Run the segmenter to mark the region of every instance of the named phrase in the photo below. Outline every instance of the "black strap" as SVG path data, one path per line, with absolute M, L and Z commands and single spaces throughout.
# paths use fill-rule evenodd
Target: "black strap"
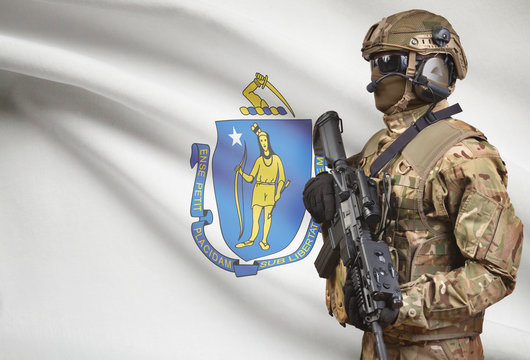
M 433 113 L 432 112 L 428 112 L 421 117 L 415 122 L 402 134 L 381 154 L 375 159 L 370 168 L 370 176 L 373 177 L 398 153 L 421 131 L 430 125 L 438 121 L 449 117 L 462 111 L 462 110 L 458 103 Z

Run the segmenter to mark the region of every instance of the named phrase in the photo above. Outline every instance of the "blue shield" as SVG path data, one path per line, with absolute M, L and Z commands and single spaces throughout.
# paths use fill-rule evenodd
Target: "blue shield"
M 227 120 L 216 122 L 217 132 L 217 143 L 212 162 L 213 180 L 221 230 L 226 244 L 241 258 L 247 261 L 279 252 L 289 245 L 297 233 L 302 221 L 305 211 L 302 199 L 304 185 L 311 175 L 311 120 Z

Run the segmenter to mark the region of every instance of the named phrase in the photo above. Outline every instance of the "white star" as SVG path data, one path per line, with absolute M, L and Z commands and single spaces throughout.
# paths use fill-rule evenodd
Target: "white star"
M 233 140 L 232 145 L 233 147 L 236 143 L 239 144 L 241 147 L 242 145 L 240 138 L 242 135 L 242 133 L 237 133 L 235 129 L 235 127 L 233 127 L 233 132 L 232 134 L 228 134 L 232 139 Z

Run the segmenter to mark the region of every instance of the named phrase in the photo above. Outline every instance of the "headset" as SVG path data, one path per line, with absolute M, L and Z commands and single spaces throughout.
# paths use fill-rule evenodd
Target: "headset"
M 380 78 L 371 82 L 367 86 L 367 91 L 373 93 L 384 79 L 391 76 L 398 76 L 412 82 L 412 89 L 416 96 L 421 100 L 427 102 L 437 102 L 448 97 L 450 94 L 449 86 L 456 80 L 455 67 L 452 57 L 446 54 L 444 57 L 435 56 L 426 58 L 420 61 L 415 77 L 409 76 L 399 72 L 391 72 L 386 74 Z M 446 28 L 440 25 L 435 25 L 432 31 L 432 39 L 434 43 L 442 48 L 447 45 L 451 38 L 450 31 Z

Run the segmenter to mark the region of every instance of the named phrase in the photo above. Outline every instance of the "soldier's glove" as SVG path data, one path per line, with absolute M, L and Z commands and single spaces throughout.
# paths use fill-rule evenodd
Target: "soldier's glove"
M 303 194 L 303 201 L 306 208 L 316 222 L 321 223 L 331 221 L 335 212 L 335 199 L 333 181 L 334 183 L 333 176 L 327 172 L 321 172 L 316 177 L 312 178 L 306 183 Z
M 347 315 L 350 323 L 356 327 L 364 331 L 370 331 L 370 327 L 365 323 L 364 319 L 366 315 L 362 309 L 362 308 L 358 306 L 356 297 L 355 296 L 353 281 L 349 279 L 347 279 L 343 288 L 344 296 L 344 304 Z
M 372 331 L 371 327 L 364 320 L 366 315 L 360 306 L 358 306 L 356 298 L 354 294 L 354 288 L 352 280 L 348 279 L 343 287 L 344 295 L 344 302 L 346 313 L 351 324 L 364 331 Z M 381 312 L 378 322 L 383 329 L 396 321 L 399 313 L 399 309 L 384 308 Z

